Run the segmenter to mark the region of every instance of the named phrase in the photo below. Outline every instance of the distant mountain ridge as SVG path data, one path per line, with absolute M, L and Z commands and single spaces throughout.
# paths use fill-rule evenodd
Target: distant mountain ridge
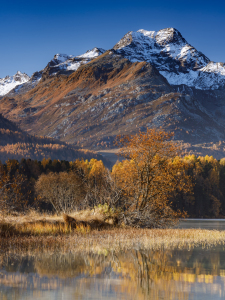
M 168 81 L 172 85 L 179 85 L 184 84 L 188 86 L 203 90 L 212 90 L 217 89 L 225 85 L 225 64 L 221 62 L 213 62 L 202 53 L 189 44 L 177 29 L 173 28 L 166 28 L 158 31 L 149 31 L 141 29 L 136 32 L 129 31 L 113 48 L 119 54 L 133 62 L 137 62 L 145 61 L 150 63 L 156 67 L 159 71 Z M 53 76 L 59 74 L 64 74 L 68 75 L 77 70 L 80 66 L 89 62 L 103 53 L 107 50 L 95 47 L 82 55 L 76 56 L 64 54 L 56 54 L 43 70 L 36 72 L 30 77 L 24 73 L 18 72 L 13 76 L 0 79 L 0 96 L 4 95 L 17 86 L 23 87 L 23 83 L 27 83 L 26 87 L 29 89 L 35 86 L 41 78 L 48 76 Z M 20 91 L 15 89 L 14 93 Z
M 111 50 L 95 48 L 79 56 L 70 56 L 63 54 L 56 54 L 43 70 L 34 73 L 28 81 L 13 89 L 7 94 L 0 98 L 0 105 L 1 113 L 8 119 L 17 123 L 21 128 L 29 133 L 55 138 L 82 147 L 93 149 L 101 149 L 113 147 L 115 136 L 119 134 L 131 134 L 151 128 L 157 128 L 161 127 L 175 133 L 174 139 L 188 143 L 187 149 L 192 149 L 190 145 L 195 144 L 225 141 L 225 80 L 224 65 L 212 63 L 207 57 L 189 44 L 175 28 L 167 28 L 157 32 L 141 30 L 127 33 Z M 223 154 L 223 142 L 219 148 Z
M 7 94 L 9 92 L 16 87 L 21 86 L 21 84 L 25 83 L 30 80 L 30 77 L 26 74 L 19 71 L 14 75 L 12 76 L 7 76 L 4 78 L 0 79 L 0 96 Z
M 45 79 L 48 76 L 53 76 L 59 74 L 63 74 L 68 75 L 72 73 L 78 69 L 82 65 L 87 63 L 105 52 L 105 50 L 101 48 L 94 48 L 86 52 L 85 54 L 77 56 L 62 54 L 56 54 L 54 57 L 47 65 L 43 70 L 35 72 L 31 77 L 18 71 L 15 75 L 10 77 L 8 76 L 0 80 L 0 96 L 4 96 L 11 91 L 14 93 L 21 93 L 25 91 L 29 90 L 35 87 L 41 79 Z

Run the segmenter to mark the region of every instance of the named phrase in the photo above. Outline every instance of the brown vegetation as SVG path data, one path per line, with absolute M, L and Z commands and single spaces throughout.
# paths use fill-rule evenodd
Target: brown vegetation
M 23 131 L 19 128 L 13 123 L 6 119 L 0 114 L 0 161 L 4 163 L 9 159 L 15 159 L 20 160 L 26 158 L 37 160 L 41 160 L 47 157 L 47 158 L 64 160 L 73 161 L 76 159 L 89 159 L 93 158 L 98 159 L 103 159 L 106 164 L 111 165 L 102 156 L 93 151 L 85 149 L 78 149 L 77 147 L 68 144 L 59 140 L 47 137 L 32 135 L 30 135 Z
M 2 214 L 6 214 L 24 210 L 25 207 L 28 201 L 29 193 L 25 193 L 24 191 L 26 183 L 26 177 L 18 172 L 18 161 L 8 161 L 5 167 L 0 164 L 0 210 Z
M 33 229 L 29 231 L 25 231 L 18 234 L 19 230 L 10 235 L 2 235 L 0 241 L 0 250 L 10 252 L 15 254 L 19 252 L 32 254 L 32 255 L 43 252 L 48 252 L 52 253 L 59 250 L 62 253 L 70 251 L 75 253 L 90 252 L 102 254 L 114 251 L 122 251 L 134 249 L 151 250 L 162 249 L 174 249 L 175 247 L 184 248 L 188 247 L 189 249 L 196 246 L 203 246 L 208 247 L 219 244 L 224 245 L 225 235 L 225 231 L 190 229 L 147 229 L 125 228 L 120 228 L 96 230 L 89 230 L 82 227 L 75 230 L 71 230 L 66 226 L 60 230 L 54 231 L 56 227 L 52 228 L 51 231 L 48 225 L 46 230 L 43 226 L 42 231 Z
M 95 208 L 95 210 L 86 210 L 72 213 L 72 216 L 67 214 L 57 215 L 42 214 L 34 211 L 28 211 L 24 214 L 19 213 L 11 215 L 9 214 L 5 215 L 5 214 L 0 215 L 0 237 L 25 236 L 30 236 L 63 235 L 79 233 L 86 233 L 92 230 L 97 230 L 114 229 L 117 227 L 110 221 L 105 221 L 106 217 L 105 216 L 104 211 L 101 207 L 99 208 Z
M 110 224 L 105 222 L 105 221 L 97 219 L 93 219 L 86 221 L 77 219 L 66 214 L 63 214 L 63 218 L 66 224 L 72 228 L 76 228 L 81 226 L 86 227 L 92 229 L 100 229 L 113 228 L 113 225 Z
M 185 215 L 177 211 L 173 210 L 169 201 L 170 195 L 176 190 L 181 191 L 186 194 L 191 192 L 192 185 L 189 177 L 185 171 L 187 167 L 183 160 L 175 158 L 179 154 L 179 149 L 175 143 L 171 141 L 173 135 L 162 130 L 148 129 L 146 132 L 131 136 L 119 137 L 118 144 L 122 146 L 118 154 L 128 159 L 113 166 L 112 175 L 116 183 L 122 189 L 122 202 L 124 207 L 122 216 L 125 223 L 137 227 L 164 227 L 173 225 L 177 219 Z
M 37 192 L 39 196 L 47 202 L 50 202 L 58 214 L 62 212 L 66 213 L 82 207 L 82 200 L 85 196 L 85 192 L 83 183 L 81 177 L 74 172 L 70 171 L 70 172 L 51 173 L 47 174 L 42 174 L 37 181 L 35 187 Z
M 150 130 L 133 136 L 126 136 L 119 139 L 119 143 L 123 146 L 120 152 L 127 159 L 114 165 L 112 171 L 108 170 L 101 161 L 95 159 L 87 160 L 78 160 L 71 162 L 44 159 L 40 162 L 28 160 L 23 160 L 19 163 L 14 160 L 0 166 L 0 206 L 3 216 L 14 213 L 19 213 L 27 209 L 26 204 L 32 206 L 39 205 L 42 211 L 47 209 L 54 210 L 59 216 L 64 212 L 65 225 L 62 220 L 58 223 L 30 221 L 23 224 L 23 228 L 15 227 L 23 233 L 33 232 L 37 234 L 43 232 L 56 234 L 67 233 L 76 228 L 81 227 L 86 231 L 96 228 L 111 228 L 116 225 L 123 225 L 141 228 L 145 227 L 152 228 L 163 228 L 175 225 L 178 218 L 185 215 L 185 210 L 190 211 L 209 213 L 213 216 L 219 216 L 224 209 L 223 197 L 225 193 L 223 182 L 225 175 L 225 166 L 223 160 L 219 162 L 211 157 L 197 158 L 193 156 L 183 157 L 176 156 L 180 152 L 175 143 L 170 140 L 173 135 L 162 131 Z M 79 212 L 83 209 L 93 212 L 90 218 L 73 215 L 74 210 Z M 101 211 L 101 218 L 92 217 L 96 211 Z M 4 223 L 3 230 L 9 226 Z
M 76 149 L 72 146 L 60 144 L 56 144 L 48 143 L 50 144 L 27 143 L 23 143 L 20 142 L 12 144 L 8 144 L 4 146 L 0 146 L 0 159 L 3 163 L 9 159 L 15 159 L 20 160 L 24 158 L 27 158 L 35 160 L 41 160 L 47 157 L 53 160 L 56 159 L 73 161 L 77 159 L 89 159 L 94 158 L 103 159 L 103 157 L 95 152 L 90 150 L 84 149 Z M 107 165 L 107 161 L 106 162 Z

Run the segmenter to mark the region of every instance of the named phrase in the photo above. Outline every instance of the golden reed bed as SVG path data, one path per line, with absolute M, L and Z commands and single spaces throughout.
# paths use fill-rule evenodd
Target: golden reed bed
M 225 231 L 190 229 L 145 229 L 113 228 L 115 229 L 101 230 L 94 230 L 89 232 L 80 230 L 71 232 L 70 234 L 46 235 L 33 235 L 2 237 L 0 240 L 0 251 L 8 251 L 36 253 L 46 251 L 54 252 L 55 251 L 59 251 L 63 253 L 70 251 L 75 253 L 80 252 L 108 253 L 110 251 L 117 251 L 135 249 L 155 249 L 192 248 L 196 246 L 210 247 L 220 244 L 224 245 L 225 239 Z
M 225 231 L 193 229 L 139 229 L 114 226 L 111 224 L 104 222 L 101 213 L 98 211 L 93 214 L 93 211 L 82 211 L 82 212 L 71 214 L 72 217 L 79 221 L 74 227 L 73 221 L 70 217 L 64 216 L 41 215 L 34 212 L 23 216 L 6 216 L 0 223 L 0 251 L 19 252 L 17 251 L 36 253 L 44 251 L 77 252 L 85 252 L 106 253 L 110 251 L 117 251 L 133 249 L 153 249 L 190 248 L 197 246 L 210 247 L 216 245 L 225 243 Z

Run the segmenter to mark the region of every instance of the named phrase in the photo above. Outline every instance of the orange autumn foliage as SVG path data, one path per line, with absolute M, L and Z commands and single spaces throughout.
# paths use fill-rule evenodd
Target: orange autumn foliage
M 176 157 L 181 153 L 178 147 L 171 139 L 173 135 L 162 130 L 150 129 L 146 131 L 132 136 L 119 137 L 117 142 L 121 147 L 119 155 L 128 159 L 114 165 L 112 175 L 117 183 L 123 191 L 124 201 L 124 219 L 125 223 L 138 227 L 165 227 L 173 224 L 177 218 L 183 216 L 178 212 L 173 211 L 169 202 L 170 195 L 176 190 L 180 190 L 187 192 L 191 192 L 191 183 L 189 177 L 185 172 L 186 162 Z

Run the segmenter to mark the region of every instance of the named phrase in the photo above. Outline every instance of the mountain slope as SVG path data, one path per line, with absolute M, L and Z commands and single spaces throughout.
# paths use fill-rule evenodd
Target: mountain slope
M 44 135 L 86 147 L 96 149 L 113 146 L 114 139 L 117 134 L 134 133 L 140 130 L 144 130 L 148 127 L 162 127 L 166 129 L 175 131 L 175 139 L 195 143 L 224 139 L 224 124 L 219 122 L 218 117 L 214 116 L 200 100 L 202 92 L 191 88 L 171 86 L 155 67 L 146 62 L 138 62 L 132 63 L 121 55 L 118 55 L 116 50 L 111 50 L 82 66 L 69 76 L 61 75 L 56 77 L 52 76 L 40 81 L 37 86 L 26 94 L 11 98 L 4 97 L 1 101 L 1 109 L 9 119 L 17 121 L 23 129 L 35 134 Z
M 14 131 L 21 132 L 21 131 L 16 124 L 8 120 L 1 115 L 3 114 L 0 114 L 0 129 Z M 4 142 L 2 138 L 1 137 L 0 142 L 1 145 L 5 143 Z
M 30 80 L 22 86 L 18 92 L 13 90 L 5 96 L 0 99 L 0 105 L 3 115 L 19 124 L 21 128 L 29 133 L 52 137 L 82 147 L 88 147 L 92 149 L 100 149 L 113 146 L 113 142 L 117 134 L 135 133 L 146 128 L 161 127 L 175 132 L 175 139 L 194 144 L 214 142 L 225 139 L 225 105 L 224 68 L 222 64 L 216 71 L 208 58 L 187 43 L 177 30 L 171 28 L 155 32 L 149 32 L 142 30 L 128 33 L 113 49 L 106 51 L 96 48 L 79 57 L 75 57 L 64 55 L 56 55 L 44 70 L 34 73 Z M 171 83 L 171 78 L 175 76 L 180 79 Z M 188 84 L 182 84 L 183 80 Z
M 54 136 L 72 142 L 76 142 L 88 139 L 91 132 L 95 141 L 94 135 L 99 132 L 100 127 L 104 127 L 104 134 L 111 134 L 112 127 L 107 125 L 112 120 L 120 122 L 125 110 L 127 115 L 126 118 L 131 119 L 134 108 L 137 104 L 156 99 L 167 91 L 169 93 L 173 91 L 167 82 L 158 72 L 154 67 L 147 63 L 132 63 L 128 60 L 109 51 L 88 64 L 81 67 L 67 78 L 62 76 L 57 78 L 51 77 L 39 83 L 37 87 L 27 93 L 25 97 L 21 96 L 14 99 L 3 98 L 1 106 L 5 114 L 11 119 L 17 118 L 22 128 L 44 135 Z M 120 126 L 118 123 L 114 134 L 118 134 Z
M 69 55 L 63 54 L 56 54 L 53 58 L 47 65 L 44 69 L 36 72 L 30 77 L 18 71 L 16 75 L 9 77 L 8 75 L 6 78 L 0 79 L 0 96 L 3 96 L 9 93 L 12 97 L 14 95 L 26 93 L 37 85 L 41 79 L 44 80 L 50 76 L 69 75 L 78 69 L 82 65 L 87 63 L 105 52 L 105 50 L 101 48 L 93 48 L 92 50 L 88 50 L 85 54 L 78 56 Z
M 111 167 L 111 163 L 106 159 L 102 156 L 92 151 L 85 150 L 76 148 L 72 146 L 57 140 L 44 137 L 32 136 L 26 133 L 21 130 L 13 123 L 6 119 L 0 114 L 0 161 L 4 163 L 7 159 L 15 159 L 20 160 L 23 158 L 28 158 L 40 160 L 44 158 L 52 158 L 50 159 L 73 161 L 79 158 L 88 159 L 95 158 L 103 161 L 106 166 Z

